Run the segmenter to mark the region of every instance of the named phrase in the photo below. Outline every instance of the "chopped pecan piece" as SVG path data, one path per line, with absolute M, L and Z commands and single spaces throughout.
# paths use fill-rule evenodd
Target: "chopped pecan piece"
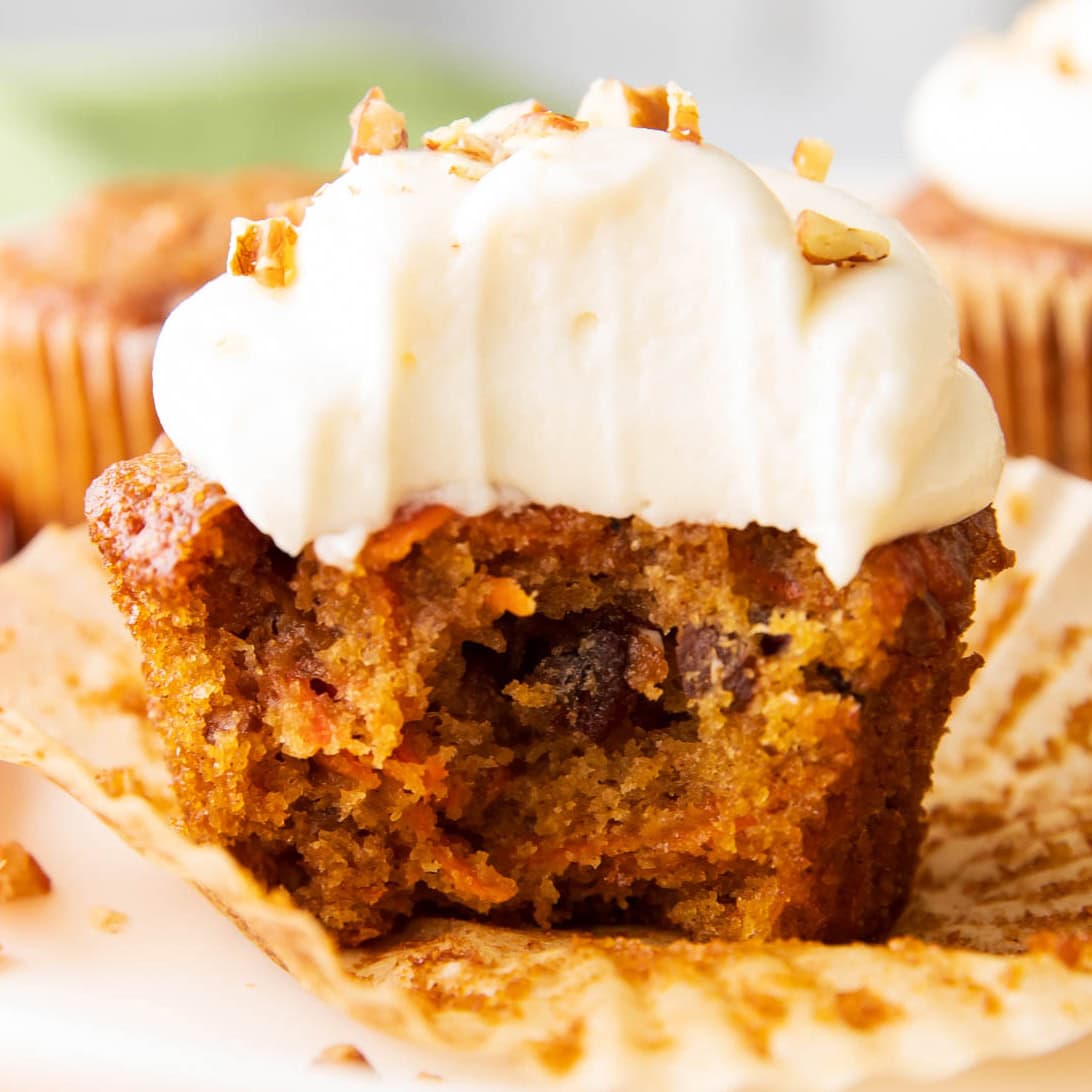
M 598 79 L 591 85 L 581 102 L 575 118 L 594 126 L 614 126 L 644 128 L 663 131 L 668 130 L 669 118 L 667 90 L 665 86 L 635 88 L 617 79 Z
M 809 263 L 818 265 L 835 264 L 840 265 L 880 261 L 890 254 L 890 241 L 880 233 L 851 227 L 811 209 L 800 212 L 796 222 L 796 239 L 804 257 Z
M 501 134 L 502 143 L 523 138 L 535 139 L 560 133 L 569 133 L 581 131 L 588 128 L 588 123 L 570 116 L 549 111 L 541 111 L 522 115 L 514 120 Z
M 295 226 L 286 218 L 275 217 L 257 222 L 238 217 L 232 220 L 232 239 L 227 262 L 227 272 L 237 276 L 252 276 L 261 285 L 268 288 L 288 286 L 295 277 L 295 248 L 297 233 Z
M 458 153 L 465 157 L 465 162 L 454 162 L 448 172 L 476 182 L 491 168 L 511 155 L 510 143 L 515 146 L 553 133 L 578 131 L 587 127 L 587 123 L 548 110 L 534 99 L 523 103 L 515 103 L 492 112 L 476 123 L 464 118 L 425 134 L 422 144 L 430 150 Z
M 468 160 L 461 162 L 453 162 L 448 169 L 448 173 L 455 176 L 471 182 L 478 182 L 491 170 L 491 164 L 484 163 L 476 160 Z
M 548 112 L 548 108 L 536 99 L 527 99 L 497 107 L 471 124 L 471 128 L 475 133 L 485 136 L 498 136 L 520 118 L 530 114 Z
M 801 138 L 796 145 L 792 158 L 794 168 L 799 176 L 814 181 L 821 182 L 825 181 L 834 155 L 833 148 L 823 140 L 816 138 Z
M 351 133 L 350 143 L 343 166 L 347 167 L 358 162 L 363 155 L 375 155 L 408 147 L 408 138 L 405 116 L 389 104 L 380 88 L 372 87 L 352 111 L 349 118 Z
M 675 139 L 697 143 L 701 143 L 700 121 L 697 103 L 691 94 L 672 82 L 667 85 L 666 93 L 668 110 L 667 133 Z
M 660 684 L 668 677 L 669 665 L 666 658 L 663 637 L 660 631 L 646 626 L 636 628 L 628 637 L 625 678 L 630 688 L 650 700 L 655 701 L 662 695 Z
M 460 153 L 474 160 L 491 164 L 496 160 L 501 149 L 497 140 L 490 135 L 478 131 L 469 118 L 461 118 L 445 126 L 425 133 L 422 139 L 423 146 L 430 150 Z

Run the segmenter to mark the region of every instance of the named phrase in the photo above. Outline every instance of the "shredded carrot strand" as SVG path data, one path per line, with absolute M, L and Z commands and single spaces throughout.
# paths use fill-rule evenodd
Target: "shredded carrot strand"
M 364 547 L 363 558 L 366 567 L 370 569 L 382 569 L 405 558 L 417 544 L 423 541 L 456 514 L 451 508 L 441 505 L 431 505 L 420 509 L 403 519 L 398 519 L 385 528 L 370 536 Z
M 517 581 L 509 577 L 493 577 L 487 595 L 487 601 L 490 611 L 497 617 L 507 612 L 519 617 L 528 617 L 535 613 L 536 606 L 535 599 L 522 588 Z

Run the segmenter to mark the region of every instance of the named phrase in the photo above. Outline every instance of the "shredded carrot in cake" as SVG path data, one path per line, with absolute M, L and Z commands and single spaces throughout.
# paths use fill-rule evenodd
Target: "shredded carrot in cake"
M 508 612 L 517 617 L 530 617 L 535 611 L 535 599 L 526 593 L 514 579 L 507 577 L 492 578 L 487 595 L 488 606 L 496 617 Z
M 371 536 L 364 547 L 363 556 L 365 568 L 380 570 L 405 558 L 417 544 L 423 541 L 456 514 L 451 508 L 441 505 L 431 505 L 419 509 L 404 519 L 397 520 Z

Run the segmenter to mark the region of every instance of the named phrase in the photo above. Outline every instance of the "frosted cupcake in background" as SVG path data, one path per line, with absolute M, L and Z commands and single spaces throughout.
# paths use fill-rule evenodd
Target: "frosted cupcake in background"
M 82 516 L 83 491 L 97 472 L 119 458 L 147 451 L 160 431 L 151 396 L 151 354 L 162 320 L 178 301 L 223 270 L 223 251 L 233 214 L 264 215 L 269 205 L 312 192 L 323 179 L 311 171 L 262 167 L 223 176 L 177 175 L 161 179 L 118 182 L 90 192 L 58 217 L 24 237 L 0 245 L 0 558 L 49 521 L 77 522 Z
M 1023 13 L 1006 34 L 968 40 L 938 62 L 922 81 L 910 105 L 908 135 L 912 156 L 925 184 L 902 208 L 901 218 L 930 253 L 955 296 L 960 317 L 963 356 L 981 373 L 992 393 L 1011 453 L 1039 455 L 1084 476 L 1092 476 L 1092 145 L 1086 137 L 1092 114 L 1092 3 L 1087 0 L 1046 0 Z

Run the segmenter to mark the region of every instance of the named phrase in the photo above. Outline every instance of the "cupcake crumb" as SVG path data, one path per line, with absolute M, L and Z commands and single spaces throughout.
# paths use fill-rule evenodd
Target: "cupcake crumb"
M 891 1003 L 867 987 L 834 994 L 834 1015 L 847 1026 L 859 1031 L 870 1031 L 903 1017 L 906 1013 L 901 1006 Z
M 128 923 L 129 919 L 126 914 L 118 910 L 102 906 L 96 906 L 90 911 L 89 919 L 93 927 L 103 932 L 114 934 L 121 932 Z
M 48 894 L 52 887 L 51 880 L 32 855 L 18 841 L 0 845 L 0 903 Z
M 312 1064 L 321 1065 L 346 1065 L 361 1066 L 373 1071 L 371 1064 L 363 1053 L 353 1045 L 345 1043 L 338 1043 L 325 1047 L 315 1058 Z

